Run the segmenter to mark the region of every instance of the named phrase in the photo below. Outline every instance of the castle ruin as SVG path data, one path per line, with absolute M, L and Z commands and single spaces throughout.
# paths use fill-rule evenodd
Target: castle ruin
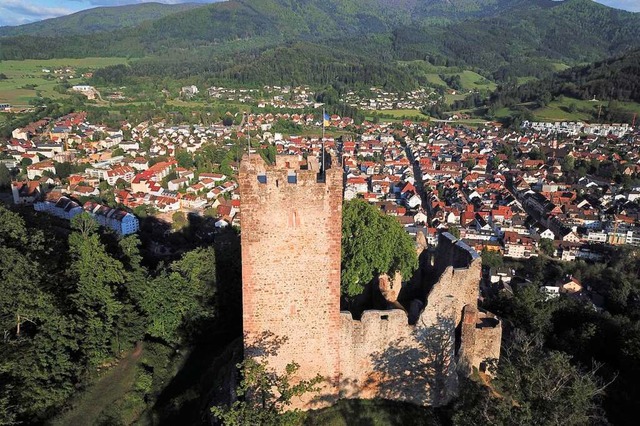
M 340 312 L 341 233 L 343 176 L 341 168 L 330 168 L 321 174 L 317 159 L 310 157 L 305 161 L 296 156 L 277 156 L 275 165 L 267 165 L 259 155 L 245 156 L 241 164 L 239 178 L 242 208 L 243 321 L 245 356 L 259 357 L 278 372 L 293 360 L 300 365 L 297 379 L 310 379 L 319 374 L 325 379 L 320 393 L 294 403 L 295 407 L 306 409 L 331 405 L 341 398 L 378 398 L 436 406 L 448 403 L 457 393 L 457 371 L 469 375 L 474 369 L 485 370 L 487 361 L 500 356 L 501 323 L 490 314 L 477 310 L 482 261 L 475 251 L 448 233 L 441 234 L 436 252 L 430 254 L 422 250 L 421 273 L 432 277 L 422 300 L 416 299 L 402 305 L 398 303 L 388 304 L 394 309 L 365 311 L 357 321 L 350 312 Z

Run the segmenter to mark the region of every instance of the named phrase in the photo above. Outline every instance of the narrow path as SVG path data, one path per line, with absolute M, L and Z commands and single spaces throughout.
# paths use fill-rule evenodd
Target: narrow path
M 53 425 L 68 426 L 86 426 L 95 424 L 98 417 L 103 410 L 122 397 L 131 387 L 134 383 L 135 379 L 135 367 L 143 352 L 143 347 L 142 343 L 138 343 L 133 351 L 124 358 L 103 377 L 90 387 L 79 395 L 72 403 L 73 407 L 70 411 L 59 417 L 52 422 Z

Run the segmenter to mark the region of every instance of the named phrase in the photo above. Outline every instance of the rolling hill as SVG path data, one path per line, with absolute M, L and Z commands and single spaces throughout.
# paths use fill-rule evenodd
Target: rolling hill
M 202 4 L 194 3 L 171 4 L 153 3 L 143 3 L 130 5 L 111 7 L 98 7 L 59 17 L 17 26 L 8 26 L 0 27 L 0 36 L 32 35 L 37 36 L 58 36 L 62 34 L 84 34 L 116 30 L 122 28 L 133 27 L 147 21 L 152 21 L 179 12 L 203 6 Z
M 354 68 L 379 64 L 366 80 L 385 80 L 381 69 L 394 70 L 390 75 L 391 84 L 414 85 L 422 83 L 419 74 L 412 74 L 412 67 L 399 67 L 398 62 L 427 61 L 435 65 L 454 65 L 470 68 L 486 77 L 499 81 L 520 76 L 543 77 L 552 73 L 558 63 L 575 64 L 600 60 L 640 45 L 640 14 L 613 9 L 588 0 L 347 0 L 231 0 L 224 2 L 190 8 L 119 30 L 58 37 L 16 33 L 0 38 L 0 59 L 105 56 L 146 57 L 140 63 L 124 70 L 134 76 L 157 75 L 194 76 L 243 82 L 268 83 L 275 68 L 283 71 L 279 79 L 310 74 L 299 71 L 304 66 L 314 67 L 312 57 L 305 57 L 303 46 L 321 55 L 329 71 L 324 75 L 347 82 L 366 74 Z M 277 56 L 299 58 L 299 62 L 284 66 Z
M 603 101 L 611 100 L 640 102 L 640 49 L 636 49 L 625 54 L 587 65 L 579 66 L 567 69 L 551 76 L 537 81 L 532 81 L 516 87 L 512 86 L 505 86 L 495 91 L 491 97 L 492 103 L 500 106 L 531 102 L 539 102 L 540 100 L 557 98 L 563 96 L 575 99 L 588 100 L 595 99 Z

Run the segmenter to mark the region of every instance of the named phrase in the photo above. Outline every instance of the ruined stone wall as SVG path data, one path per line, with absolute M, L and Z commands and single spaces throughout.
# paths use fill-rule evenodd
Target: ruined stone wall
M 310 170 L 300 170 L 296 156 L 278 156 L 276 166 L 268 166 L 257 154 L 242 160 L 239 178 L 242 212 L 243 325 L 246 356 L 262 356 L 271 368 L 282 372 L 287 364 L 294 361 L 300 365 L 298 378 L 303 379 L 321 375 L 333 383 L 339 373 L 341 220 L 342 196 L 342 172 L 338 169 L 329 169 L 323 182 L 318 180 L 317 161 L 309 164 Z M 336 390 L 324 389 L 324 393 L 338 395 Z M 305 401 L 295 402 L 304 407 Z
M 502 327 L 498 318 L 494 315 L 487 312 L 480 311 L 472 306 L 465 306 L 461 328 L 461 346 L 459 352 L 459 365 L 460 371 L 466 374 L 471 374 L 474 369 L 489 375 L 493 373 L 490 368 L 491 363 L 498 360 L 500 355 Z
M 454 339 L 455 327 L 452 316 L 445 312 L 432 318 L 426 318 L 415 325 L 408 325 L 406 313 L 400 309 L 389 311 L 366 311 L 359 321 L 352 320 L 350 312 L 342 312 L 342 341 L 340 347 L 341 373 L 339 385 L 341 398 L 353 398 L 368 399 L 379 398 L 409 402 L 420 405 L 442 405 L 447 403 L 455 393 L 456 388 Z
M 440 277 L 429 293 L 424 310 L 420 313 L 416 325 L 409 325 L 406 313 L 400 310 L 382 311 L 365 311 L 360 321 L 353 321 L 349 312 L 342 312 L 342 337 L 340 345 L 341 375 L 340 387 L 341 397 L 354 398 L 382 398 L 409 402 L 421 405 L 445 405 L 457 392 L 456 328 L 461 322 L 465 305 L 477 307 L 481 269 L 481 260 L 471 248 L 460 244 L 451 235 L 445 235 L 439 242 L 435 266 L 441 270 Z M 476 347 L 474 342 L 468 339 L 464 347 L 474 353 Z

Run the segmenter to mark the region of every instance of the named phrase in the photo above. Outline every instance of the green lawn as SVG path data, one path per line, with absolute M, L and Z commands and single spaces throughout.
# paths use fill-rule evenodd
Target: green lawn
M 432 73 L 427 73 L 429 74 L 425 74 L 426 80 L 430 83 L 437 86 L 447 86 L 446 81 L 445 83 L 439 75 L 440 74 Z
M 52 72 L 56 69 L 69 67 L 75 69 L 74 78 L 68 81 L 72 84 L 82 84 L 81 74 L 87 72 L 110 65 L 126 63 L 127 58 L 84 58 L 82 59 L 60 59 L 40 60 L 0 61 L 0 72 L 8 77 L 6 80 L 0 80 L 0 103 L 9 103 L 15 106 L 23 106 L 28 105 L 29 101 L 37 97 L 37 91 L 45 97 L 66 97 L 53 89 L 62 81 Z M 44 73 L 42 69 L 49 69 L 52 73 Z
M 464 100 L 466 96 L 466 94 L 464 93 L 456 93 L 455 95 L 453 94 L 446 94 L 445 97 L 445 102 L 450 105 L 455 101 L 458 100 Z

